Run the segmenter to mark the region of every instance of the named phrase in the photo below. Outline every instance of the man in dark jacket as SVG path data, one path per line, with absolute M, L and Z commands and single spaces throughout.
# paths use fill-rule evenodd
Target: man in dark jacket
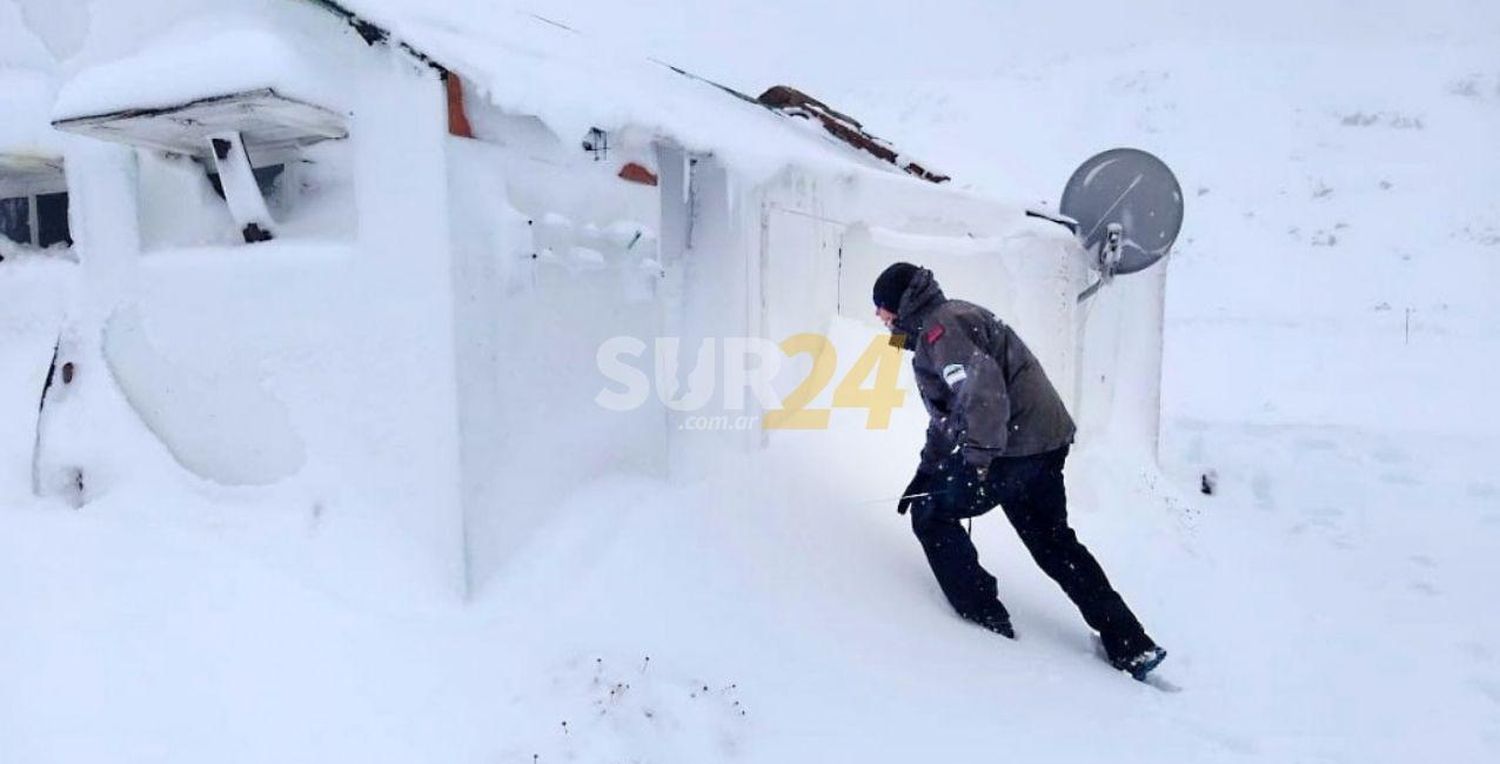
M 1014 331 L 981 306 L 946 298 L 929 270 L 898 262 L 882 272 L 873 289 L 877 314 L 913 358 L 916 382 L 931 419 L 917 472 L 897 506 L 900 513 L 911 510 L 913 528 L 945 596 L 960 615 L 1006 637 L 1015 638 L 1009 615 L 997 597 L 996 579 L 980 565 L 976 549 L 959 522 L 1000 505 L 1037 564 L 1060 585 L 1100 637 L 1111 664 L 1141 680 L 1167 656 L 1150 638 L 1067 522 L 1063 466 L 1075 433 L 1074 423 L 1038 361 Z

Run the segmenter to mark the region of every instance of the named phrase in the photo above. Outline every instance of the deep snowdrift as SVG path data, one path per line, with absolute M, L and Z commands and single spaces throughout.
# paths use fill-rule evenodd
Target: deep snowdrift
M 1103 666 L 1075 613 L 995 517 L 975 523 L 979 546 L 999 577 L 1022 639 L 1008 644 L 949 613 L 890 499 L 904 482 L 911 429 L 901 435 L 841 439 L 839 460 L 829 460 L 826 437 L 772 457 L 735 465 L 743 476 L 683 487 L 622 480 L 598 482 L 571 497 L 480 603 L 414 614 L 340 601 L 277 571 L 251 547 L 223 542 L 233 507 L 182 507 L 180 518 L 140 511 L 146 496 L 102 502 L 82 516 L 48 506 L 9 511 L 1 555 L 8 629 L 0 636 L 6 745 L 17 761 L 132 758 L 278 760 L 612 761 L 972 759 L 995 751 L 1032 760 L 1412 760 L 1439 748 L 1450 761 L 1484 761 L 1495 690 L 1493 614 L 1473 615 L 1499 519 L 1473 511 L 1494 498 L 1443 490 L 1444 506 L 1472 511 L 1415 519 L 1398 504 L 1343 501 L 1392 490 L 1357 477 L 1368 453 L 1404 454 L 1403 446 L 1325 430 L 1197 433 L 1225 465 L 1257 463 L 1270 475 L 1243 485 L 1226 480 L 1214 500 L 1164 497 L 1114 456 L 1083 450 L 1069 465 L 1075 524 L 1158 638 L 1175 651 L 1161 674 L 1185 689 L 1174 695 L 1132 682 Z M 1295 477 L 1310 458 L 1312 467 L 1353 480 L 1333 489 Z M 1394 488 L 1397 501 L 1433 494 L 1417 483 Z M 1421 460 L 1392 467 L 1423 475 Z

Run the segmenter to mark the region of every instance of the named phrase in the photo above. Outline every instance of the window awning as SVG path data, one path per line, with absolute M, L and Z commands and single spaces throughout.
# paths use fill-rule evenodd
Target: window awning
M 58 129 L 108 141 L 174 152 L 206 159 L 212 159 L 211 136 L 236 131 L 242 136 L 247 150 L 254 156 L 280 153 L 324 140 L 345 138 L 348 134 L 346 117 L 329 109 L 281 95 L 271 87 L 202 98 L 174 106 L 121 110 L 107 113 L 56 120 L 52 124 Z
M 66 182 L 63 170 L 63 159 L 59 156 L 22 152 L 0 152 L 0 197 L 28 195 L 43 193 L 53 193 L 65 190 Z

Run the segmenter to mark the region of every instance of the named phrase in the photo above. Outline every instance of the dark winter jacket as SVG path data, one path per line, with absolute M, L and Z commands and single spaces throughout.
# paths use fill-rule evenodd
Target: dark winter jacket
M 1065 406 L 1034 355 L 1015 332 L 986 309 L 964 301 L 946 299 L 930 271 L 921 268 L 903 294 L 894 324 L 906 348 L 914 351 L 913 365 L 919 391 L 931 418 L 919 471 L 934 472 L 943 458 L 960 448 L 968 464 L 985 467 L 996 457 L 1027 456 L 1050 451 L 1072 443 L 1076 428 Z

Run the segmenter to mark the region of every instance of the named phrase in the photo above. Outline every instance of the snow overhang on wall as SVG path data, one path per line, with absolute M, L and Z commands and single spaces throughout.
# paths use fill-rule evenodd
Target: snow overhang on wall
M 347 119 L 338 93 L 335 73 L 316 57 L 305 54 L 284 37 L 262 29 L 240 29 L 189 41 L 172 40 L 153 44 L 135 56 L 84 70 L 63 86 L 52 111 L 54 127 L 110 141 L 207 158 L 211 156 L 210 136 L 238 131 L 251 155 L 283 152 L 323 140 L 346 137 Z
M 50 172 L 49 166 L 55 164 L 60 170 L 61 139 L 51 128 L 46 118 L 54 97 L 54 89 L 51 79 L 42 72 L 0 66 L 0 157 L 0 172 Z

